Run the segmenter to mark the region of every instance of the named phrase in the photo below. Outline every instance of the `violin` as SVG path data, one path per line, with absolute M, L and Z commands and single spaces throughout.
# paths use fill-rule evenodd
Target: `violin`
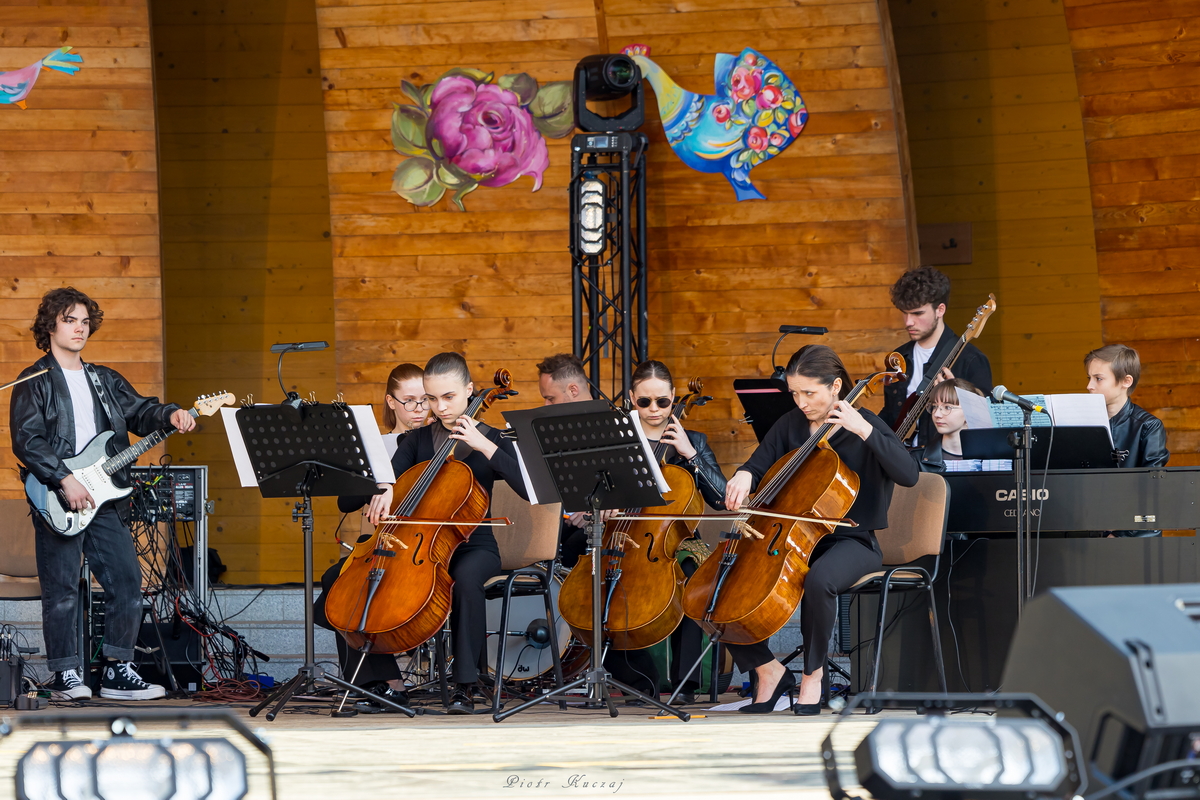
M 764 476 L 754 497 L 748 502 L 719 551 L 702 564 L 687 583 L 683 596 L 684 613 L 724 643 L 751 644 L 768 639 L 791 619 L 802 598 L 810 559 L 819 540 L 839 526 L 853 525 L 844 518 L 859 492 L 859 476 L 845 466 L 827 441 L 835 425 L 825 421 L 802 446 L 780 458 Z M 905 379 L 903 357 L 893 352 L 886 359 L 888 369 L 859 381 L 845 399 L 855 407 L 888 384 Z
M 370 538 L 356 545 L 345 566 L 327 594 L 325 609 L 330 625 L 343 633 L 348 644 L 358 650 L 369 644 L 370 652 L 399 653 L 417 647 L 439 631 L 449 616 L 453 583 L 447 568 L 454 552 L 484 520 L 491 502 L 487 492 L 475 479 L 469 467 L 452 455 L 459 439 L 449 438 L 431 460 L 411 466 L 394 484 L 395 501 L 389 517 L 381 521 Z M 497 401 L 513 395 L 509 370 L 500 369 L 495 373 L 495 387 L 474 396 L 464 414 L 474 419 Z
M 663 641 L 676 629 L 683 617 L 682 590 L 686 580 L 675 554 L 681 542 L 693 534 L 696 524 L 676 519 L 658 520 L 610 520 L 606 523 L 600 554 L 600 566 L 604 571 L 603 621 L 612 648 L 616 650 L 642 649 Z M 673 446 L 660 441 L 653 449 L 670 489 L 663 497 L 668 502 L 662 506 L 623 512 L 635 516 L 640 512 L 667 517 L 696 517 L 703 509 L 703 498 L 690 471 L 681 466 L 663 463 Z M 560 613 L 578 639 L 590 644 L 592 637 L 592 561 L 595 553 L 583 555 L 562 585 L 559 596 Z M 702 382 L 697 378 L 689 382 L 689 393 L 676 402 L 671 411 L 673 419 L 682 420 L 693 406 L 703 405 L 713 398 L 701 395 Z

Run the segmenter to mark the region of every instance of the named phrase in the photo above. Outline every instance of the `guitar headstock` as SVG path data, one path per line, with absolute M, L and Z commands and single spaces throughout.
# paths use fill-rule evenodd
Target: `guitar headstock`
M 979 307 L 976 314 L 968 324 L 963 335 L 963 340 L 968 341 L 979 336 L 982 332 L 987 321 L 997 308 L 997 303 L 994 294 L 989 293 L 989 298 L 987 302 Z
M 236 403 L 236 398 L 234 394 L 227 392 L 219 392 L 201 396 L 194 402 L 193 411 L 196 416 L 210 416 L 214 414 L 222 407 L 232 405 Z

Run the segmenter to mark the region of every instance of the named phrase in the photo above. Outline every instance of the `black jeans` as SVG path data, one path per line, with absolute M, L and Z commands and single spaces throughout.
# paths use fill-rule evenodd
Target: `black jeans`
M 882 569 L 882 555 L 857 537 L 826 535 L 817 545 L 810 560 L 811 567 L 806 577 L 801 602 L 801 630 L 804 648 L 804 674 L 810 675 L 816 670 L 824 667 L 837 611 L 837 596 L 851 587 L 866 575 Z M 769 646 L 769 640 L 747 645 L 729 644 L 728 650 L 741 671 L 748 672 L 773 660 L 774 656 Z
M 131 532 L 111 505 L 102 508 L 83 532 L 77 536 L 65 537 L 54 532 L 34 512 L 36 559 L 42 592 L 43 633 L 46 647 L 48 669 L 55 672 L 82 668 L 83 660 L 78 652 L 78 612 L 81 557 L 86 554 L 91 571 L 105 592 L 105 629 L 102 651 L 104 656 L 121 661 L 132 661 L 142 615 L 141 572 Z

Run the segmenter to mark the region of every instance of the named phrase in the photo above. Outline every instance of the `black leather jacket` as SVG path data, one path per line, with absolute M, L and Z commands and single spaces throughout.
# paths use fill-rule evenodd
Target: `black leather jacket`
M 48 367 L 51 371 L 14 387 L 10 408 L 10 429 L 13 452 L 29 472 L 46 485 L 55 487 L 72 472 L 63 461 L 76 453 L 74 412 L 66 379 L 56 359 L 48 354 L 20 374 L 25 375 Z M 129 431 L 141 437 L 170 425 L 169 418 L 180 406 L 173 404 L 160 404 L 157 398 L 140 396 L 123 376 L 106 366 L 85 364 L 85 369 L 94 370 L 106 395 L 106 400 L 117 419 L 109 420 L 102 403 L 92 387 L 97 432 L 115 431 L 109 446 L 110 456 L 129 446 Z M 127 485 L 129 472 L 125 469 L 115 475 L 118 481 Z
M 938 434 L 922 448 L 911 450 L 910 454 L 916 462 L 921 472 L 945 473 L 945 464 L 942 446 L 942 437 Z
M 704 434 L 696 431 L 685 430 L 690 442 L 697 452 L 693 459 L 683 459 L 674 450 L 666 462 L 684 467 L 692 472 L 699 490 L 709 506 L 718 510 L 723 510 L 726 485 L 727 481 Z
M 1161 467 L 1167 464 L 1169 457 L 1164 426 L 1160 420 L 1131 401 L 1127 401 L 1120 411 L 1109 420 L 1114 446 L 1114 459 L 1119 467 L 1127 468 L 1138 467 Z
M 990 363 L 986 355 L 971 343 L 966 343 L 951 371 L 956 377 L 969 381 L 987 395 L 993 387 Z M 901 381 L 884 387 L 884 405 L 878 416 L 892 428 L 898 422 L 899 412 L 907 397 L 908 381 Z M 957 334 L 946 325 L 930 359 L 925 366 L 924 378 L 929 378 L 931 370 L 943 360 L 958 338 Z M 922 444 L 938 436 L 929 414 L 923 414 L 917 425 L 918 443 Z M 914 342 L 910 341 L 894 349 L 906 360 L 906 375 L 912 376 Z
M 1170 456 L 1166 445 L 1166 431 L 1160 420 L 1131 401 L 1127 401 L 1120 411 L 1109 420 L 1114 446 L 1114 460 L 1119 468 L 1165 467 Z M 1128 531 L 1111 531 L 1115 537 L 1125 538 L 1161 536 L 1161 531 Z

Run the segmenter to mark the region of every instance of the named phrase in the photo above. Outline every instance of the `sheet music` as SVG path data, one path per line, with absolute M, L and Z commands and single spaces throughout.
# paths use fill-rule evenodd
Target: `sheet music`
M 248 488 L 258 488 L 256 476 L 240 430 L 237 424 L 236 417 L 237 408 L 231 407 L 224 407 L 220 410 L 241 486 Z
M 986 398 L 967 391 L 957 391 L 960 407 L 963 409 L 967 429 L 985 429 L 995 427 L 989 409 L 990 403 Z
M 520 448 L 514 448 L 523 482 L 531 505 L 539 505 L 535 489 L 531 480 L 521 453 Z
M 1056 426 L 1085 426 L 1102 427 L 1109 432 L 1110 445 L 1112 440 L 1106 403 L 1103 395 L 1086 393 L 1048 395 L 1046 405 Z
M 398 447 L 398 441 L 400 434 L 394 433 L 382 434 L 383 444 L 388 458 L 390 459 L 395 453 Z
M 1020 407 L 1014 404 L 1001 402 L 990 405 L 990 411 L 993 422 L 993 427 L 1002 428 L 1019 428 L 1024 426 L 1024 413 Z M 1031 421 L 1032 427 L 1047 427 L 1051 425 L 1051 420 L 1048 414 L 1040 412 L 1033 412 Z M 1039 406 L 1047 407 L 1047 402 L 1045 396 L 1041 394 L 1021 395 L 1021 396 Z
M 363 439 L 364 449 L 368 459 L 368 463 L 377 483 L 395 484 L 395 476 L 390 457 L 386 450 L 385 445 L 370 405 L 349 405 Z
M 640 422 L 640 415 L 635 411 L 629 413 L 639 437 L 643 450 L 649 456 L 648 460 L 650 464 L 652 472 L 655 478 L 657 489 L 664 495 L 670 491 L 670 487 L 662 473 L 657 459 L 653 455 L 653 448 L 650 446 Z

